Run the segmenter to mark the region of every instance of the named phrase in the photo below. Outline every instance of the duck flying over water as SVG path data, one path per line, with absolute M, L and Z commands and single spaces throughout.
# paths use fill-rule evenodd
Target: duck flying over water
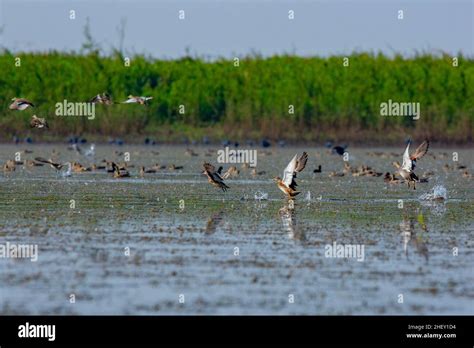
M 57 170 L 60 170 L 63 166 L 63 164 L 55 162 L 50 159 L 46 159 L 41 157 L 37 157 L 36 156 L 35 161 L 42 163 L 45 163 L 50 165 L 53 168 Z
M 100 94 L 98 94 L 92 98 L 91 98 L 89 102 L 95 104 L 101 104 L 110 105 L 114 104 L 110 96 L 106 93 L 102 93 L 102 95 Z
M 36 128 L 40 129 L 45 128 L 49 129 L 49 126 L 45 118 L 39 118 L 35 115 L 33 115 L 31 120 L 30 123 L 31 128 Z
M 12 98 L 12 102 L 9 107 L 9 109 L 14 110 L 18 110 L 22 111 L 28 108 L 29 107 L 34 107 L 34 104 L 27 100 L 28 99 L 20 98 Z
M 208 179 L 208 182 L 212 185 L 222 189 L 225 192 L 229 187 L 224 182 L 221 176 L 220 175 L 220 171 L 222 170 L 221 166 L 219 169 L 221 170 L 216 171 L 215 167 L 209 163 L 204 163 L 203 166 L 204 171 L 201 173 L 206 175 Z
M 147 103 L 147 101 L 153 99 L 153 97 L 134 96 L 131 95 L 129 95 L 127 100 L 121 103 L 136 103 L 142 105 L 148 104 Z
M 401 167 L 395 161 L 394 165 L 397 167 L 399 175 L 407 182 L 409 189 L 413 182 L 413 189 L 416 189 L 415 184 L 420 181 L 414 171 L 416 165 L 416 161 L 424 156 L 427 152 L 429 148 L 429 141 L 425 140 L 421 145 L 419 145 L 415 152 L 410 155 L 409 150 L 411 142 L 409 140 L 407 146 L 403 155 L 403 162 Z
M 276 182 L 279 189 L 287 195 L 289 199 L 293 198 L 301 192 L 296 190 L 297 185 L 295 181 L 296 175 L 297 173 L 302 171 L 305 168 L 308 158 L 307 152 L 303 152 L 299 158 L 297 153 L 286 167 L 283 173 L 283 180 L 279 177 L 274 178 L 275 182 Z

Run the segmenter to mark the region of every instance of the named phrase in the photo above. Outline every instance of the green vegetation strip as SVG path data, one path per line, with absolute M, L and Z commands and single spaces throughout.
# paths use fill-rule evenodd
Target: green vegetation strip
M 49 120 L 51 128 L 47 133 L 34 130 L 35 137 L 49 140 L 72 134 L 106 135 L 117 136 L 153 135 L 159 141 L 179 141 L 185 138 L 199 140 L 206 135 L 213 139 L 229 138 L 242 139 L 253 138 L 283 139 L 298 141 L 319 141 L 329 137 L 364 142 L 378 139 L 385 142 L 398 141 L 401 136 L 428 137 L 434 140 L 460 143 L 472 140 L 474 119 L 474 60 L 460 56 L 456 67 L 451 57 L 423 55 L 410 58 L 363 54 L 349 55 L 349 66 L 343 66 L 343 56 L 324 58 L 313 57 L 279 56 L 267 58 L 255 56 L 242 58 L 237 68 L 232 60 L 207 61 L 197 58 L 189 57 L 177 60 L 152 60 L 142 56 L 132 57 L 130 66 L 126 67 L 122 56 L 104 57 L 94 53 L 87 55 L 52 52 L 48 54 L 32 53 L 18 55 L 22 66 L 15 66 L 15 55 L 5 51 L 0 57 L 0 102 L 5 106 L 1 109 L 0 136 L 29 132 L 29 118 L 34 113 Z M 95 119 L 89 120 L 85 117 L 60 117 L 55 115 L 56 104 L 64 101 L 83 102 L 102 92 L 108 92 L 117 102 L 124 101 L 129 94 L 153 96 L 149 106 L 118 104 L 109 106 L 97 105 Z M 420 103 L 421 115 L 419 121 L 409 117 L 380 116 L 380 104 L 387 101 Z M 13 112 L 7 108 L 12 97 L 26 97 L 38 105 L 35 109 L 22 112 Z M 184 105 L 184 114 L 180 113 L 180 105 Z M 289 106 L 294 105 L 294 113 L 290 112 Z

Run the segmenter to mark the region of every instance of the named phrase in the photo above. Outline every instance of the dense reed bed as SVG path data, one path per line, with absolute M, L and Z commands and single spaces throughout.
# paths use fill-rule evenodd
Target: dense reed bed
M 474 60 L 460 56 L 457 68 L 449 56 L 420 55 L 410 58 L 365 54 L 354 54 L 349 57 L 349 66 L 344 66 L 342 55 L 327 58 L 287 56 L 262 57 L 252 56 L 241 58 L 238 67 L 231 58 L 208 61 L 198 58 L 188 57 L 177 60 L 156 60 L 141 56 L 132 57 L 129 67 L 125 66 L 123 57 L 118 54 L 106 57 L 93 53 L 85 55 L 58 52 L 14 54 L 3 52 L 0 56 L 0 100 L 1 104 L 0 133 L 3 141 L 15 134 L 39 133 L 28 128 L 28 121 L 33 113 L 48 119 L 51 129 L 40 137 L 46 140 L 72 134 L 87 134 L 93 136 L 125 136 L 150 135 L 162 141 L 176 141 L 184 138 L 198 140 L 205 136 L 214 139 L 230 138 L 237 139 L 285 139 L 291 141 L 319 141 L 329 138 L 363 143 L 381 141 L 393 142 L 407 136 L 418 138 L 428 136 L 435 141 L 461 143 L 472 141 L 474 130 Z M 117 101 L 124 101 L 129 94 L 154 96 L 149 106 L 127 105 L 97 106 L 95 120 L 82 117 L 59 117 L 55 115 L 55 104 L 64 100 L 76 102 L 87 101 L 96 94 L 107 92 Z M 415 120 L 410 117 L 380 116 L 380 104 L 389 100 L 420 103 L 421 119 Z M 19 112 L 7 110 L 12 97 L 22 97 L 30 99 L 37 105 L 36 109 Z M 17 56 L 21 61 L 21 66 L 15 66 Z M 180 113 L 180 105 L 184 105 L 184 114 Z

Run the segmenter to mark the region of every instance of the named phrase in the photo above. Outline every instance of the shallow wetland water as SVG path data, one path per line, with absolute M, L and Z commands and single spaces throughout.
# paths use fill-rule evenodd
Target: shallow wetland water
M 201 172 L 202 161 L 216 162 L 217 155 L 205 156 L 208 147 L 194 148 L 198 156 L 186 156 L 184 146 L 97 146 L 95 160 L 89 160 L 61 145 L 0 145 L 0 164 L 14 157 L 15 152 L 31 149 L 34 153 L 21 155 L 24 160 L 39 156 L 49 158 L 54 147 L 58 150 L 60 161 L 76 160 L 87 166 L 104 158 L 123 161 L 114 151 L 130 152 L 131 178 L 115 179 L 104 171 L 80 173 L 64 179 L 48 166 L 29 168 L 18 166 L 15 172 L 0 174 L 0 243 L 38 244 L 38 262 L 25 259 L 0 259 L 0 314 L 353 314 L 474 314 L 474 181 L 461 175 L 460 169 L 444 171 L 442 166 L 463 164 L 473 174 L 474 150 L 459 150 L 459 163 L 451 160 L 452 149 L 430 148 L 430 154 L 418 162 L 416 173 L 433 172 L 428 183 L 419 183 L 415 192 L 403 184 L 388 185 L 379 177 L 328 177 L 330 171 L 343 171 L 343 160 L 321 147 L 259 149 L 258 170 L 266 173 L 255 177 L 239 166 L 240 177 L 226 180 L 231 189 L 224 193 L 209 185 Z M 279 175 L 294 154 L 303 150 L 309 153 L 308 167 L 298 175 L 300 194 L 292 209 L 271 179 Z M 367 164 L 380 172 L 395 171 L 390 162 L 401 159 L 402 148 L 349 148 L 351 165 Z M 364 246 L 363 259 L 327 257 L 326 246 L 335 244 Z M 139 178 L 138 167 L 155 163 L 183 165 L 184 169 L 176 171 L 165 170 Z M 440 202 L 423 199 L 438 184 L 447 190 L 447 200 Z M 312 173 L 321 164 L 323 173 Z M 386 155 L 371 156 L 370 152 L 382 152 Z M 75 294 L 75 303 L 70 303 L 70 294 Z M 262 195 L 268 194 L 268 199 L 255 199 Z

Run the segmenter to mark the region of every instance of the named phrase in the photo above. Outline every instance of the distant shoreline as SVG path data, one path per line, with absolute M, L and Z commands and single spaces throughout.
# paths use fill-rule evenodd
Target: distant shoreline
M 202 148 L 211 147 L 216 147 L 223 148 L 227 146 L 230 148 L 253 148 L 262 149 L 266 148 L 270 149 L 290 147 L 307 147 L 326 148 L 326 142 L 315 141 L 303 142 L 288 142 L 286 141 L 282 144 L 277 141 L 269 140 L 270 146 L 266 147 L 262 146 L 261 141 L 255 141 L 251 142 L 238 140 L 232 140 L 229 144 L 225 144 L 224 141 L 212 141 L 205 143 L 201 141 L 166 141 L 150 137 L 150 143 L 144 143 L 147 137 L 130 139 L 124 138 L 116 138 L 123 143 L 113 142 L 107 139 L 94 137 L 88 137 L 87 135 L 83 137 L 87 141 L 83 143 L 77 142 L 81 146 L 87 146 L 92 143 L 102 146 L 145 146 L 150 148 L 163 146 L 192 147 L 198 147 Z M 381 141 L 365 142 L 335 141 L 332 145 L 348 144 L 350 148 L 366 148 L 370 147 L 379 148 L 398 148 L 403 147 L 405 141 L 385 143 Z M 8 146 L 15 145 L 20 146 L 53 145 L 65 145 L 73 144 L 66 138 L 61 138 L 38 141 L 34 139 L 31 144 L 23 140 L 17 143 L 0 138 L 0 146 Z M 450 142 L 438 142 L 430 140 L 432 148 L 455 149 L 474 149 L 474 142 L 466 142 L 462 143 Z M 416 143 L 422 139 L 415 139 Z M 235 146 L 236 141 L 239 144 Z

